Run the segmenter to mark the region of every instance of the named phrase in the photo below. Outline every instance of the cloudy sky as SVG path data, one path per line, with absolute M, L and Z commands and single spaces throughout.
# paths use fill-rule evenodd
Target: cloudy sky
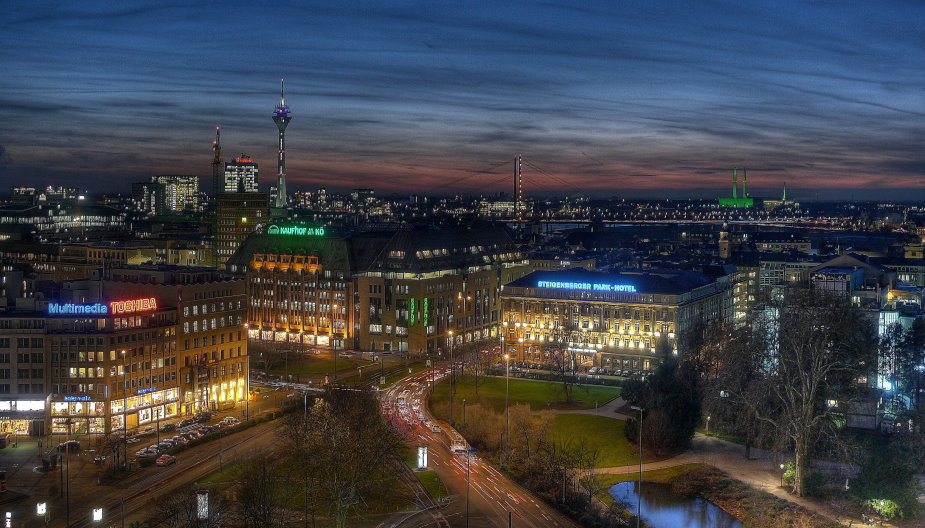
M 289 189 L 373 187 L 379 192 L 489 193 L 509 189 L 512 156 L 522 154 L 527 162 L 527 194 L 557 191 L 660 196 L 725 194 L 732 166 L 748 167 L 750 188 L 769 193 L 786 183 L 791 189 L 925 199 L 925 98 L 925 3 L 920 1 L 690 1 L 626 0 L 555 2 L 499 1 L 278 2 L 273 8 L 237 2 L 31 2 L 7 1 L 0 23 L 0 191 L 14 184 L 73 184 L 95 191 L 129 191 L 130 183 L 161 173 L 209 175 L 214 125 L 222 125 L 224 154 L 250 153 L 261 165 L 261 182 L 275 182 L 275 127 L 269 116 L 278 100 L 279 77 L 284 77 L 293 120 L 287 132 Z

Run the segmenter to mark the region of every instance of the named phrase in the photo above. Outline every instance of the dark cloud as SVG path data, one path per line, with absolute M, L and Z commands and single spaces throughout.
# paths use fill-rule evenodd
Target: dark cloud
M 509 167 L 484 171 L 520 152 L 551 176 L 532 174 L 534 189 L 577 187 L 594 190 L 724 188 L 729 167 L 751 165 L 757 186 L 776 188 L 786 181 L 813 188 L 922 186 L 922 86 L 925 82 L 920 25 L 925 5 L 900 1 L 845 5 L 793 0 L 764 4 L 731 1 L 635 3 L 593 1 L 578 3 L 524 1 L 408 4 L 306 2 L 259 10 L 245 3 L 162 4 L 151 0 L 125 8 L 102 2 L 17 4 L 0 21 L 0 141 L 11 154 L 0 184 L 9 185 L 30 178 L 79 178 L 103 187 L 126 186 L 131 179 L 164 172 L 208 174 L 213 126 L 222 124 L 225 153 L 249 152 L 262 162 L 264 182 L 272 179 L 276 129 L 270 120 L 279 76 L 287 78 L 287 101 L 295 115 L 287 133 L 288 171 L 295 185 L 345 187 L 373 182 L 384 191 L 438 189 L 459 191 L 506 188 Z

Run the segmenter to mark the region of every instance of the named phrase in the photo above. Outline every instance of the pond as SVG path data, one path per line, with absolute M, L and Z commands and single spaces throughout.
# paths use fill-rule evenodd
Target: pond
M 642 520 L 653 528 L 743 528 L 742 524 L 732 516 L 714 504 L 699 497 L 691 498 L 672 493 L 668 484 L 643 482 L 642 491 Z M 629 511 L 635 514 L 637 505 L 637 481 L 629 481 L 616 484 L 608 490 L 612 497 Z

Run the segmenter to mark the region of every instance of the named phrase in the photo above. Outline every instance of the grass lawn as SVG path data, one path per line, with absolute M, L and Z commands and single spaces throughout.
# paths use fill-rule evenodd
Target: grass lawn
M 271 370 L 272 375 L 284 376 L 287 371 L 289 375 L 315 376 L 322 376 L 334 370 L 334 359 L 330 357 L 325 357 L 309 355 L 297 359 L 293 357 L 289 359 L 288 372 L 284 365 L 279 365 Z M 341 358 L 337 358 L 336 365 L 339 372 L 345 369 L 355 369 L 359 366 L 372 364 L 371 362 L 362 360 Z
M 611 467 L 638 464 L 638 450 L 626 440 L 623 429 L 626 422 L 603 416 L 580 414 L 557 414 L 551 435 L 553 439 L 577 442 L 584 440 L 591 449 L 596 448 L 599 452 L 599 458 L 596 467 Z
M 209 474 L 197 481 L 197 483 L 204 484 L 208 484 L 232 482 L 239 478 L 240 474 L 244 469 L 244 463 L 235 463 L 233 464 L 225 464 L 222 469 Z
M 548 403 L 552 403 L 557 407 L 565 406 L 561 383 L 528 380 L 510 379 L 509 403 L 528 403 L 534 411 L 546 409 Z M 474 378 L 468 376 L 457 380 L 456 401 L 461 405 L 462 399 L 466 399 L 468 404 L 476 403 L 490 407 L 499 412 L 503 411 L 505 400 L 505 378 L 483 378 L 479 386 L 479 394 L 475 395 Z M 574 388 L 572 409 L 590 409 L 596 405 L 601 405 L 620 395 L 620 387 L 590 385 L 581 385 Z M 449 380 L 444 380 L 436 385 L 434 392 L 430 399 L 431 406 L 449 402 Z
M 448 495 L 447 489 L 437 475 L 435 471 L 419 471 L 414 474 L 431 496 L 435 499 L 440 499 Z

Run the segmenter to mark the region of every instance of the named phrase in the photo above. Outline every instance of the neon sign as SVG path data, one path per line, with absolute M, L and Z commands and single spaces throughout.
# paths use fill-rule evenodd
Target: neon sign
M 136 393 L 137 395 L 141 395 L 154 392 L 157 390 L 157 387 L 147 387 L 149 388 L 145 388 L 137 389 Z
M 633 293 L 637 292 L 635 285 L 600 283 L 571 282 L 563 281 L 537 281 L 537 287 L 542 288 L 563 289 L 582 290 L 608 292 L 620 292 Z
M 47 313 L 51 315 L 65 314 L 68 315 L 106 315 L 108 312 L 107 306 L 99 303 L 91 304 L 78 304 L 68 303 L 64 304 L 54 303 L 50 303 L 47 307 Z
M 157 308 L 156 298 L 143 298 L 141 299 L 123 301 L 114 301 L 110 303 L 110 309 L 113 314 L 119 314 L 132 313 L 141 311 L 156 310 Z
M 89 396 L 71 396 L 65 395 L 63 398 L 65 402 L 89 402 L 92 398 Z
M 270 225 L 267 230 L 267 234 L 276 235 L 314 236 L 325 236 L 325 231 L 324 227 L 316 227 L 294 226 L 282 227 L 275 225 Z

